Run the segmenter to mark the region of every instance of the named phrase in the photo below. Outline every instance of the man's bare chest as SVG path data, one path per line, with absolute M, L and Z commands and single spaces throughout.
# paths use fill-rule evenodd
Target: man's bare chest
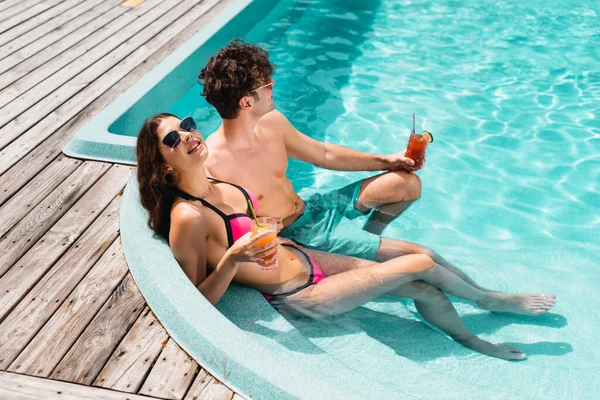
M 275 152 L 257 149 L 249 151 L 238 151 L 234 153 L 229 152 L 220 154 L 215 154 L 210 160 L 208 166 L 210 171 L 224 179 L 228 179 L 239 184 L 251 186 L 256 186 L 273 180 L 285 176 L 288 164 L 287 157 L 283 154 L 279 154 Z

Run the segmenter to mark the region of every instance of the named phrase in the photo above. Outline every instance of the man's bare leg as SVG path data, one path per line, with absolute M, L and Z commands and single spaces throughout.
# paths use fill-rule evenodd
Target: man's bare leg
M 388 224 L 395 219 L 420 197 L 422 184 L 419 177 L 415 174 L 405 171 L 394 171 L 381 174 L 364 180 L 361 186 L 360 194 L 355 208 L 361 212 L 365 212 L 373 208 L 374 210 L 363 228 L 369 232 L 380 235 Z
M 477 352 L 507 360 L 521 360 L 526 358 L 526 355 L 518 348 L 505 344 L 496 345 L 479 338 L 466 327 L 452 304 L 445 294 L 437 288 L 423 281 L 418 280 L 405 285 L 388 293 L 395 296 L 413 299 L 418 312 L 425 320 L 445 333 L 458 343 Z
M 421 193 L 421 180 L 416 174 L 404 171 L 395 171 L 381 174 L 364 180 L 362 184 L 358 201 L 355 208 L 363 212 L 375 207 L 374 212 L 363 228 L 372 233 L 379 235 L 387 225 L 401 214 L 411 204 L 419 198 Z M 381 237 L 380 247 L 376 255 L 377 261 L 386 261 L 406 254 L 425 254 L 431 257 L 435 262 L 482 291 L 491 291 L 480 286 L 460 270 L 432 250 L 413 243 Z M 382 218 L 381 214 L 386 214 Z

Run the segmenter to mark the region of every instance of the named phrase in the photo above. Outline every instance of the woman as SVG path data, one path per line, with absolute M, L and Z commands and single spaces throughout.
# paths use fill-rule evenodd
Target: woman
M 208 178 L 203 165 L 209 152 L 191 117 L 181 120 L 170 114 L 159 114 L 146 119 L 139 133 L 137 144 L 138 178 L 142 204 L 148 210 L 150 227 L 169 241 L 173 254 L 191 281 L 213 305 L 219 301 L 232 281 L 260 290 L 280 312 L 319 318 L 349 311 L 383 294 L 413 298 L 418 311 L 429 322 L 466 347 L 484 354 L 508 360 L 521 360 L 526 357 L 521 350 L 506 344 L 493 344 L 477 337 L 466 328 L 445 293 L 473 301 L 486 310 L 536 315 L 546 312 L 554 305 L 554 296 L 539 294 L 505 294 L 489 291 L 473 285 L 423 254 L 411 254 L 380 263 L 304 249 L 285 243 L 274 241 L 255 247 L 269 232 L 252 236 L 248 202 L 258 203 L 245 188 Z M 255 264 L 278 253 L 279 267 L 269 271 L 260 271 Z

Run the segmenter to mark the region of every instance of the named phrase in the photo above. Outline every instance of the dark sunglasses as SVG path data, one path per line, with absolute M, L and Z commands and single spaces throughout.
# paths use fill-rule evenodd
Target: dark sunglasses
M 181 138 L 180 134 L 178 130 L 173 130 L 166 134 L 162 141 L 163 144 L 174 149 L 178 147 L 181 143 Z M 197 125 L 192 117 L 187 117 L 180 121 L 179 128 L 180 131 L 191 132 L 197 130 Z

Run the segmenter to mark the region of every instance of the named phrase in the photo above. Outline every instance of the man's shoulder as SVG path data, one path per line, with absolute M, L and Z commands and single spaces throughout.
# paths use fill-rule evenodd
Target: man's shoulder
M 273 110 L 262 116 L 260 121 L 287 121 L 287 119 L 284 115 L 283 113 L 276 109 L 273 109 Z
M 218 132 L 213 132 L 215 133 L 210 134 L 205 140 L 206 145 L 210 148 L 212 147 L 216 147 L 223 143 L 223 139 L 222 136 L 223 135 Z
M 278 110 L 274 109 L 268 113 L 263 116 L 259 121 L 259 127 L 279 132 L 285 131 L 285 130 L 293 127 L 288 119 Z
M 222 158 L 230 159 L 230 150 L 228 145 L 222 133 L 212 133 L 205 141 L 209 152 L 207 162 L 209 165 L 218 159 L 224 159 Z

